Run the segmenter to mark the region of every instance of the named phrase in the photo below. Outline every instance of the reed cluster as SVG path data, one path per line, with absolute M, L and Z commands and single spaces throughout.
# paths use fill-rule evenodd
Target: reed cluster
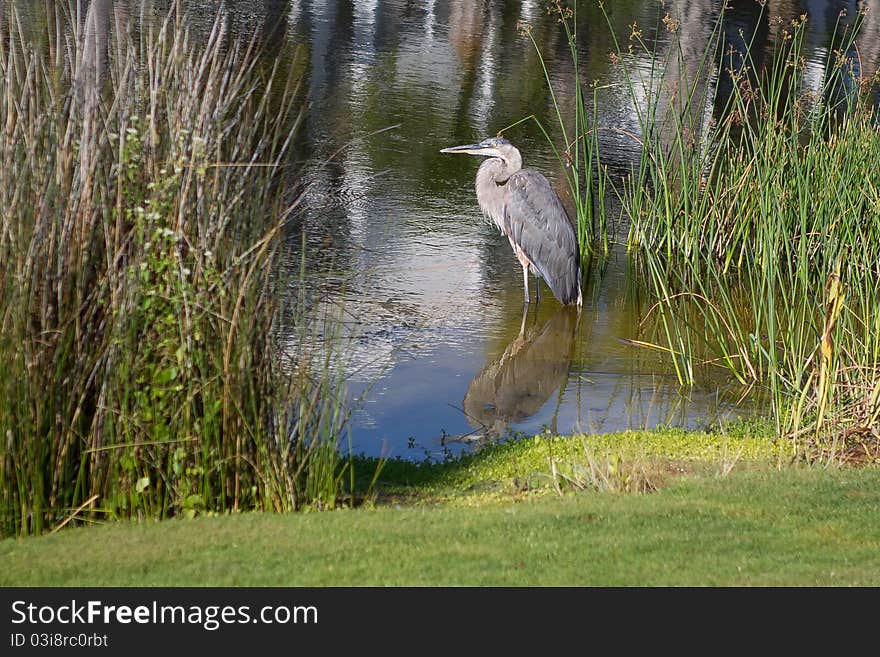
M 672 8 L 661 4 L 652 44 L 634 23 L 625 39 L 613 34 L 616 87 L 628 94 L 638 118 L 640 159 L 627 177 L 613 181 L 602 172 L 596 123 L 578 102 L 577 134 L 565 143 L 592 144 L 586 161 L 592 168 L 592 197 L 568 181 L 597 215 L 605 213 L 612 193 L 630 227 L 627 245 L 649 283 L 655 301 L 634 344 L 660 349 L 670 355 L 681 385 L 693 386 L 704 373 L 720 372 L 762 392 L 780 434 L 807 439 L 811 446 L 833 444 L 862 453 L 880 453 L 880 167 L 880 141 L 873 98 L 877 80 L 864 74 L 855 44 L 861 17 L 846 25 L 840 23 L 821 69 L 824 74 L 820 90 L 808 84 L 805 38 L 809 25 L 805 16 L 777 26 L 772 58 L 758 61 L 752 42 L 739 49 L 723 46 L 721 15 L 701 57 L 684 54 Z M 569 39 L 574 62 L 578 57 L 575 4 L 551 3 Z M 581 229 L 582 249 L 587 254 L 600 236 Z M 721 78 L 729 81 L 729 98 L 715 98 Z M 580 99 L 585 97 L 584 81 L 575 77 Z M 669 44 L 661 48 L 657 34 L 665 34 Z
M 220 18 L 208 35 L 193 36 L 176 2 L 160 17 L 116 17 L 115 30 L 103 30 L 93 10 L 109 3 L 93 2 L 85 20 L 75 15 L 77 3 L 50 3 L 43 38 L 32 38 L 20 24 L 13 5 L 4 4 L 0 52 L 0 364 L 0 535 L 40 533 L 73 519 L 89 522 L 109 518 L 151 518 L 245 509 L 280 510 L 335 502 L 343 466 L 335 446 L 344 422 L 329 347 L 315 355 L 306 334 L 316 324 L 277 261 L 283 227 L 297 210 L 288 156 L 303 109 L 299 67 L 266 62 L 256 40 L 232 40 Z M 279 357 L 280 334 L 285 336 L 286 358 Z
M 772 61 L 761 69 L 748 51 L 722 54 L 718 74 L 731 76 L 732 90 L 715 127 L 695 143 L 693 125 L 675 122 L 671 144 L 648 138 L 642 161 L 642 180 L 623 201 L 632 220 L 630 242 L 643 256 L 658 303 L 664 337 L 682 383 L 692 384 L 695 367 L 702 363 L 722 366 L 742 383 L 766 387 L 779 433 L 821 442 L 872 443 L 876 452 L 880 411 L 880 210 L 878 203 L 880 142 L 870 92 L 873 81 L 861 77 L 855 60 L 854 29 L 840 29 L 824 67 L 825 79 L 818 93 L 805 84 L 804 17 L 782 28 Z

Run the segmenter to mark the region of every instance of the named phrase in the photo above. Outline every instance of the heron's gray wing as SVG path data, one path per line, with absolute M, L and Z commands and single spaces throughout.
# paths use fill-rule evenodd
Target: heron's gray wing
M 574 302 L 578 297 L 580 272 L 579 250 L 575 231 L 559 198 L 546 178 L 538 172 L 530 169 L 523 169 L 510 176 L 507 184 L 508 194 L 504 212 L 505 232 L 515 245 L 519 246 L 559 300 L 566 304 Z

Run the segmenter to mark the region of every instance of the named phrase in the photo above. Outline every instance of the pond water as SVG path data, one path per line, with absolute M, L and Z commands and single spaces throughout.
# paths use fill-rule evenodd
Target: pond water
M 545 286 L 542 302 L 523 313 L 521 271 L 506 239 L 480 217 L 473 188 L 478 159 L 440 154 L 443 147 L 478 141 L 532 114 L 551 130 L 555 123 L 554 107 L 533 45 L 516 30 L 527 23 L 540 46 L 563 116 L 572 116 L 572 64 L 563 32 L 543 1 L 465 0 L 229 0 L 189 3 L 195 22 L 208 27 L 218 11 L 228 13 L 236 30 L 259 30 L 271 56 L 306 66 L 308 108 L 297 146 L 298 176 L 306 185 L 301 215 L 289 238 L 291 267 L 299 267 L 301 235 L 306 237 L 310 267 L 337 272 L 314 293 L 322 302 L 343 308 L 346 334 L 346 380 L 353 405 L 350 440 L 355 452 L 417 459 L 438 458 L 514 432 L 613 431 L 662 425 L 701 427 L 749 410 L 750 404 L 737 404 L 744 391 L 725 379 L 707 378 L 694 388 L 680 388 L 670 364 L 656 352 L 633 347 L 622 340 L 640 338 L 650 305 L 637 269 L 621 246 L 589 276 L 581 313 L 562 308 Z M 613 50 L 612 29 L 626 42 L 635 23 L 659 54 L 669 47 L 666 12 L 679 24 L 682 52 L 679 66 L 694 77 L 723 5 L 711 0 L 660 3 L 655 0 L 606 2 L 611 28 L 593 0 L 580 3 L 578 34 L 583 79 L 597 84 L 601 161 L 620 176 L 636 164 L 638 117 L 609 54 Z M 753 40 L 756 63 L 768 56 L 782 29 L 801 14 L 810 15 L 806 57 L 807 77 L 821 90 L 837 21 L 856 17 L 862 2 L 769 1 L 764 11 L 755 1 L 730 0 L 721 29 L 725 49 Z M 562 171 L 536 124 L 529 120 L 504 133 L 522 151 L 525 165 L 542 170 L 567 202 Z M 729 78 L 723 73 L 707 77 L 695 108 L 709 125 L 724 100 Z M 875 66 L 880 56 L 880 11 L 867 14 L 859 42 L 861 66 Z M 634 54 L 632 64 L 648 71 L 651 59 Z M 122 3 L 136 11 L 139 1 Z

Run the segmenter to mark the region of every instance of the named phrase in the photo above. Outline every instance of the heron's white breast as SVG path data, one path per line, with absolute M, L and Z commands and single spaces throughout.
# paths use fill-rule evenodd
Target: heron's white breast
M 496 183 L 495 179 L 504 167 L 504 163 L 498 158 L 489 158 L 482 163 L 477 172 L 475 188 L 479 205 L 485 217 L 492 221 L 504 234 L 504 207 L 506 202 L 507 190 L 506 185 Z

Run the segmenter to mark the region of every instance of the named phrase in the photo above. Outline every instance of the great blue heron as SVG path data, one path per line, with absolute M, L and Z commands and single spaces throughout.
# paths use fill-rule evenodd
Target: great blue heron
M 532 169 L 523 169 L 520 151 L 504 138 L 492 137 L 477 143 L 441 149 L 442 153 L 463 153 L 488 157 L 479 167 L 476 178 L 476 194 L 481 211 L 506 235 L 523 269 L 525 305 L 530 302 L 528 278 L 529 271 L 544 279 L 556 297 L 564 304 L 582 303 L 579 247 L 574 229 L 560 200 L 548 181 L 542 174 Z M 538 280 L 536 298 L 540 302 L 540 284 Z

